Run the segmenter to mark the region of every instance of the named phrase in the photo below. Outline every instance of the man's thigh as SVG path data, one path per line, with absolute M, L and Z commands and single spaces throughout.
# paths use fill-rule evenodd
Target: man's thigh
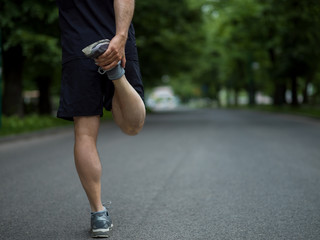
M 136 60 L 127 60 L 125 70 L 125 76 L 127 80 L 140 96 L 144 102 L 144 90 L 141 73 L 140 70 L 139 62 Z M 114 87 L 112 81 L 108 80 L 110 81 L 106 83 L 104 90 L 104 96 L 105 94 L 104 102 L 104 106 L 106 110 L 110 111 L 112 108 L 112 100 L 114 93 Z

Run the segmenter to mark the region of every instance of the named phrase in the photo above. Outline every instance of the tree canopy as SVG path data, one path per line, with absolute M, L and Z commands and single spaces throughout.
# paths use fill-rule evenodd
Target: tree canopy
M 292 105 L 298 105 L 297 99 L 298 93 L 304 93 L 304 102 L 308 101 L 306 90 L 310 83 L 319 93 L 319 74 L 320 50 L 317 44 L 320 39 L 319 29 L 320 17 L 319 13 L 320 5 L 319 1 L 277 0 L 230 0 L 226 1 L 206 1 L 205 8 L 208 19 L 208 25 L 212 30 L 212 45 L 216 46 L 217 53 L 219 73 L 218 79 L 223 82 L 225 87 L 233 89 L 237 92 L 242 87 L 253 93 L 259 90 L 273 96 L 275 105 L 285 103 L 285 92 L 289 89 L 292 94 Z

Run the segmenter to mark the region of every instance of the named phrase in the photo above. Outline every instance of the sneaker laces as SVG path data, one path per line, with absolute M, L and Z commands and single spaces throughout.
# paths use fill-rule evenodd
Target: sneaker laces
M 112 202 L 110 201 L 106 201 L 108 202 L 103 203 L 103 205 L 108 211 L 111 207 Z

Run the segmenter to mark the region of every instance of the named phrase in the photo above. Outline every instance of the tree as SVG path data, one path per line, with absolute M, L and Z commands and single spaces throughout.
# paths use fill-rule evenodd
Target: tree
M 237 92 L 242 88 L 247 89 L 251 104 L 254 102 L 255 91 L 273 91 L 274 104 L 279 105 L 284 104 L 286 100 L 285 96 L 286 90 L 290 87 L 292 95 L 292 105 L 296 106 L 298 102 L 298 92 L 304 92 L 306 103 L 307 99 L 306 89 L 308 85 L 313 82 L 319 70 L 320 55 L 318 45 L 320 38 L 319 28 L 320 16 L 319 12 L 320 2 L 315 0 L 308 1 L 288 0 L 227 0 L 225 1 L 207 1 L 204 6 L 212 29 L 211 33 L 216 39 L 212 38 L 212 44 L 217 52 L 219 77 L 224 86 Z M 259 69 L 253 69 L 254 63 L 258 63 Z M 304 82 L 303 86 L 299 86 L 299 82 Z
M 243 89 L 247 89 L 250 104 L 255 104 L 256 79 L 254 79 L 253 69 L 252 66 L 257 60 L 257 56 L 261 56 L 261 48 L 257 39 L 258 38 L 257 34 L 259 26 L 257 25 L 261 12 L 261 7 L 256 1 L 252 0 L 237 1 L 235 0 L 228 0 L 230 1 L 216 2 L 208 2 L 206 13 L 209 15 L 210 26 L 214 30 L 210 32 L 214 36 L 211 44 L 215 46 L 214 48 L 217 53 L 216 55 L 219 59 L 218 64 L 219 77 L 224 86 L 230 91 L 234 91 L 235 95 L 235 104 L 237 104 L 237 99 L 238 93 Z
M 145 80 L 144 85 L 151 86 L 161 82 L 162 76 L 166 75 L 173 76 L 178 75 L 182 72 L 189 73 L 196 69 L 197 61 L 198 57 L 203 53 L 203 43 L 205 39 L 202 29 L 202 14 L 200 6 L 191 8 L 187 0 L 175 1 L 166 0 L 160 1 L 141 0 L 136 2 L 136 7 L 134 21 L 136 32 L 142 74 Z
M 264 37 L 267 40 L 265 46 L 268 50 L 271 62 L 273 67 L 272 76 L 275 81 L 275 89 L 274 102 L 278 105 L 284 103 L 284 94 L 288 85 L 291 85 L 292 101 L 292 105 L 298 105 L 298 101 L 297 97 L 299 89 L 298 82 L 299 77 L 304 79 L 305 83 L 304 89 L 311 82 L 319 65 L 320 57 L 320 51 L 318 47 L 320 36 L 318 29 L 320 28 L 320 19 L 319 15 L 320 5 L 319 1 L 314 0 L 308 1 L 302 1 L 294 0 L 290 1 L 280 0 L 264 0 L 263 3 L 265 8 L 263 18 L 264 29 L 266 29 Z
M 4 114 L 9 115 L 17 114 L 23 116 L 22 89 L 23 87 L 24 67 L 28 66 L 29 72 L 35 76 L 42 71 L 35 66 L 45 65 L 46 77 L 51 78 L 53 66 L 60 61 L 60 51 L 58 37 L 58 25 L 57 23 L 58 15 L 54 0 L 43 1 L 37 0 L 24 0 L 8 1 L 0 0 L 1 6 L 0 25 L 3 36 L 3 63 L 4 83 L 3 110 Z M 41 90 L 47 92 L 50 85 L 50 80 L 43 80 Z M 45 102 L 49 96 L 44 95 L 40 92 Z

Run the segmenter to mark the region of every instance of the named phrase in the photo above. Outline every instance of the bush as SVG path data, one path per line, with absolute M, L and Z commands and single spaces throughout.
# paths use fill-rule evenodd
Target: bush
M 7 117 L 5 116 L 2 117 L 2 125 L 0 131 L 0 136 L 10 135 L 28 132 L 37 130 L 44 129 L 57 126 L 61 126 L 71 124 L 71 122 L 60 119 L 57 118 L 52 116 L 47 116 L 32 115 L 21 118 L 16 116 Z

